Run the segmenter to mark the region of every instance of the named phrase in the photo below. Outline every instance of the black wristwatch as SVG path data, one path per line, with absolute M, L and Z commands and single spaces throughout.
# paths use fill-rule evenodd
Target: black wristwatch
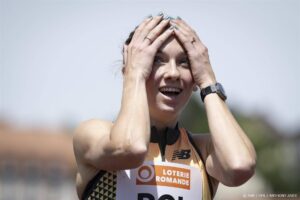
M 226 93 L 225 95 L 225 90 L 224 90 L 222 85 L 219 83 L 215 83 L 217 84 L 211 85 L 203 89 L 201 89 L 201 98 L 204 103 L 204 98 L 209 94 L 213 93 L 217 93 L 220 98 L 225 101 L 227 98 Z

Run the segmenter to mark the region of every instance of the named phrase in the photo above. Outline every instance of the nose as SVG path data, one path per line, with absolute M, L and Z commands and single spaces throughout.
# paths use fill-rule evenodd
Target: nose
M 169 62 L 167 68 L 166 66 L 165 78 L 166 78 L 170 79 L 175 80 L 179 79 L 180 75 L 180 73 L 176 63 L 177 62 L 173 60 L 169 60 L 171 61 Z

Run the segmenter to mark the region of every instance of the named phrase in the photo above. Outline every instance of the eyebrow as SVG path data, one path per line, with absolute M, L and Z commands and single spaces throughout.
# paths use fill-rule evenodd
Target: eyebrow
M 163 55 L 163 53 L 159 48 L 156 53 L 162 53 Z
M 188 57 L 186 53 L 187 52 L 182 52 L 177 55 L 178 56 L 183 56 Z M 159 49 L 158 49 L 156 53 L 157 54 L 166 54 L 164 52 Z

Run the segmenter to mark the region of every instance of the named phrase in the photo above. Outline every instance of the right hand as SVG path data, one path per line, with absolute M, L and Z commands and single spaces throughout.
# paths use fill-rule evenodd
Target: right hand
M 127 76 L 132 76 L 132 75 L 136 78 L 141 78 L 147 80 L 151 73 L 153 64 L 154 57 L 157 51 L 161 46 L 166 39 L 173 33 L 173 29 L 169 28 L 165 30 L 165 27 L 169 24 L 170 20 L 168 19 L 163 19 L 163 16 L 157 16 L 145 19 L 137 28 L 129 45 L 124 45 L 124 60 L 125 66 L 124 75 Z

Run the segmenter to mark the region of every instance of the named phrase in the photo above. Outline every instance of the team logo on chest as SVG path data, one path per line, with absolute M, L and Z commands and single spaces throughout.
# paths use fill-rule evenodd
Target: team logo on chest
M 189 149 L 183 149 L 181 150 L 176 150 L 174 151 L 172 156 L 172 160 L 179 159 L 189 159 L 191 155 L 190 156 L 191 150 Z
M 144 165 L 137 169 L 136 185 L 156 185 L 172 187 L 185 189 L 188 190 L 190 189 L 190 169 L 182 168 L 173 166 L 159 165 Z
M 169 162 L 161 162 L 145 161 L 140 167 L 133 169 L 125 170 L 121 170 L 117 172 L 117 185 L 116 200 L 179 200 L 202 199 L 202 186 L 201 169 L 187 165 Z

